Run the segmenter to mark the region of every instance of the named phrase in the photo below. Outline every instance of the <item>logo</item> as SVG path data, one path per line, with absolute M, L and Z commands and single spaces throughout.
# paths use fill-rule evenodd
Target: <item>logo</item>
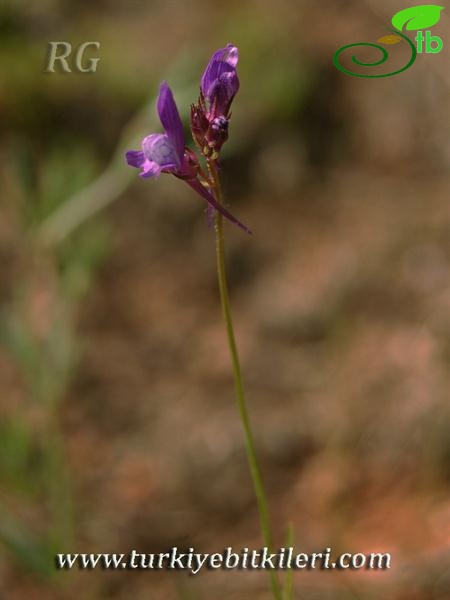
M 60 66 L 61 72 L 68 73 L 72 72 L 71 67 L 67 59 L 70 55 L 72 51 L 72 47 L 71 43 L 62 41 L 51 41 L 49 44 L 49 50 L 46 62 L 45 72 L 50 73 L 55 73 L 55 64 L 57 60 Z M 81 44 L 76 51 L 74 65 L 74 70 L 80 73 L 87 73 L 96 72 L 97 66 L 100 58 L 89 58 L 87 66 L 83 64 L 83 57 L 85 52 L 89 47 L 93 47 L 98 50 L 100 47 L 100 43 L 95 41 L 89 41 Z M 62 51 L 58 56 L 58 49 L 61 47 Z
M 425 31 L 438 23 L 440 19 L 440 14 L 444 7 L 435 5 L 421 5 L 402 10 L 395 14 L 391 21 L 394 28 L 384 27 L 390 34 L 378 39 L 376 43 L 360 42 L 344 46 L 335 52 L 333 62 L 337 69 L 348 75 L 361 78 L 382 78 L 396 75 L 410 68 L 416 60 L 418 54 L 424 53 L 433 54 L 439 53 L 443 47 L 443 40 L 437 36 L 433 36 L 429 30 Z M 372 75 L 354 72 L 341 65 L 340 59 L 343 52 L 351 48 L 370 47 L 375 48 L 382 53 L 381 59 L 375 62 L 362 62 L 353 55 L 351 60 L 355 64 L 362 67 L 374 67 L 384 64 L 388 59 L 389 55 L 387 50 L 379 44 L 388 45 L 397 44 L 404 41 L 408 44 L 411 54 L 407 64 L 401 68 L 389 73 Z M 415 39 L 417 47 L 411 39 L 401 32 L 406 31 L 417 31 Z

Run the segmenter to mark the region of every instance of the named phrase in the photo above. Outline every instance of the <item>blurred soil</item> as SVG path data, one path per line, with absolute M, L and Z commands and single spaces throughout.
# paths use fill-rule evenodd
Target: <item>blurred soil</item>
M 298 589 L 311 587 L 311 597 L 350 597 L 356 580 L 363 587 L 380 581 L 383 597 L 405 598 L 404 578 L 417 598 L 444 598 L 442 572 L 448 541 L 449 498 L 444 494 L 450 450 L 445 419 L 448 316 L 448 273 L 445 222 L 447 207 L 446 180 L 410 181 L 375 178 L 350 172 L 329 171 L 320 185 L 306 181 L 297 200 L 254 196 L 233 202 L 233 210 L 255 230 L 251 238 L 227 226 L 234 312 L 251 411 L 271 502 L 278 543 L 282 544 L 286 522 L 294 522 L 297 548 L 316 552 L 329 545 L 336 551 L 390 551 L 394 558 L 391 573 L 301 573 L 296 576 Z M 213 551 L 229 545 L 258 547 L 260 543 L 253 496 L 247 471 L 215 281 L 213 236 L 193 196 L 173 211 L 172 183 L 166 182 L 160 197 L 148 198 L 144 186 L 135 186 L 136 196 L 124 198 L 110 213 L 114 232 L 113 250 L 78 317 L 84 344 L 83 359 L 64 407 L 63 416 L 81 531 L 78 547 L 87 551 L 160 551 L 175 545 Z M 174 581 L 200 591 L 201 597 L 210 597 L 211 589 L 221 589 L 221 598 L 264 597 L 265 578 L 255 573 L 226 574 L 213 572 L 187 582 L 180 576 L 152 574 L 152 598 L 172 598 Z M 99 597 L 147 598 L 149 573 L 134 577 L 106 573 L 97 577 Z M 79 573 L 77 586 L 92 588 L 92 574 Z

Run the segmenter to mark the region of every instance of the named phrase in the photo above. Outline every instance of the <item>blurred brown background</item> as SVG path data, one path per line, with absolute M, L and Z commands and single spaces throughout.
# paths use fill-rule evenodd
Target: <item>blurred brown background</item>
M 300 571 L 295 574 L 296 597 L 306 599 L 444 599 L 449 590 L 450 452 L 447 367 L 449 356 L 448 200 L 449 196 L 449 22 L 446 9 L 432 32 L 445 40 L 441 55 L 420 55 L 412 68 L 398 76 L 375 80 L 348 77 L 333 67 L 332 56 L 340 46 L 360 41 L 376 41 L 394 14 L 411 2 L 268 0 L 215 2 L 145 1 L 4 0 L 0 7 L 0 280 L 0 597 L 9 599 L 268 599 L 265 573 L 213 571 L 194 577 L 172 572 L 54 571 L 54 552 L 163 552 L 172 546 L 217 552 L 226 546 L 258 548 L 261 544 L 256 509 L 246 463 L 216 285 L 213 231 L 207 227 L 203 203 L 178 181 L 165 175 L 158 182 L 141 180 L 124 164 L 123 153 L 145 134 L 160 130 L 154 104 L 160 80 L 168 79 L 185 120 L 198 92 L 198 80 L 212 52 L 230 41 L 239 47 L 241 89 L 234 103 L 230 137 L 224 153 L 222 173 L 228 207 L 255 232 L 251 238 L 232 226 L 226 228 L 232 300 L 250 410 L 268 491 L 277 546 L 283 544 L 289 520 L 294 524 L 297 551 L 392 552 L 391 571 Z M 98 70 L 90 74 L 44 74 L 49 40 L 100 41 Z M 387 49 L 401 65 L 407 49 L 401 45 Z

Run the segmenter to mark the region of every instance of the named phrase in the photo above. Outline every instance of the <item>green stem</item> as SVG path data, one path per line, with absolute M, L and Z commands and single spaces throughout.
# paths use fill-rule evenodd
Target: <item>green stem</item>
M 254 440 L 244 393 L 242 376 L 232 320 L 225 263 L 225 252 L 223 216 L 217 212 L 216 217 L 216 251 L 218 280 L 223 314 L 226 326 L 228 342 L 232 363 L 237 403 L 244 432 L 246 452 L 251 474 L 258 507 L 261 530 L 266 547 L 271 552 L 273 548 L 269 517 L 268 504 L 265 490 L 255 448 Z M 209 160 L 208 165 L 211 175 L 216 199 L 218 203 L 222 205 L 222 197 L 220 181 L 218 174 L 216 161 Z M 282 595 L 278 578 L 274 570 L 268 570 L 272 592 L 275 600 L 282 600 Z

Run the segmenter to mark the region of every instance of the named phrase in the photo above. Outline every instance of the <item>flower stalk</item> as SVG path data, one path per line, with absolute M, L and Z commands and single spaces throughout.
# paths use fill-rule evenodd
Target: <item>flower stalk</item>
M 218 281 L 223 315 L 226 327 L 227 337 L 232 364 L 237 404 L 244 433 L 246 453 L 258 507 L 261 530 L 265 545 L 271 553 L 273 547 L 273 540 L 271 532 L 267 498 L 255 447 L 254 438 L 245 397 L 242 374 L 234 331 L 229 296 L 225 258 L 225 247 L 223 215 L 216 211 L 215 227 L 216 241 L 216 254 Z M 216 161 L 208 159 L 208 166 L 213 186 L 214 195 L 217 203 L 222 205 L 222 194 L 220 180 Z M 282 600 L 280 585 L 277 575 L 274 570 L 268 570 L 272 592 L 275 600 Z
M 238 61 L 238 48 L 230 43 L 213 54 L 201 78 L 198 102 L 191 105 L 191 133 L 202 159 L 208 166 L 207 174 L 196 154 L 185 145 L 183 125 L 171 90 L 165 81 L 161 86 L 156 108 L 165 133 L 150 134 L 143 139 L 140 150 L 131 150 L 126 153 L 126 160 L 130 166 L 140 169 L 140 176 L 146 178 L 156 178 L 162 173 L 170 173 L 187 184 L 207 202 L 209 223 L 215 218 L 216 254 L 219 289 L 233 371 L 237 403 L 244 434 L 246 452 L 257 503 L 263 540 L 270 553 L 274 549 L 270 525 L 268 504 L 260 467 L 258 461 L 244 391 L 242 376 L 231 313 L 225 261 L 224 218 L 249 234 L 250 230 L 224 208 L 218 169 L 218 161 L 223 144 L 227 141 L 231 116 L 230 107 L 240 85 L 236 68 Z M 282 593 L 277 573 L 269 568 L 268 573 L 273 596 L 277 600 L 282 600 Z

